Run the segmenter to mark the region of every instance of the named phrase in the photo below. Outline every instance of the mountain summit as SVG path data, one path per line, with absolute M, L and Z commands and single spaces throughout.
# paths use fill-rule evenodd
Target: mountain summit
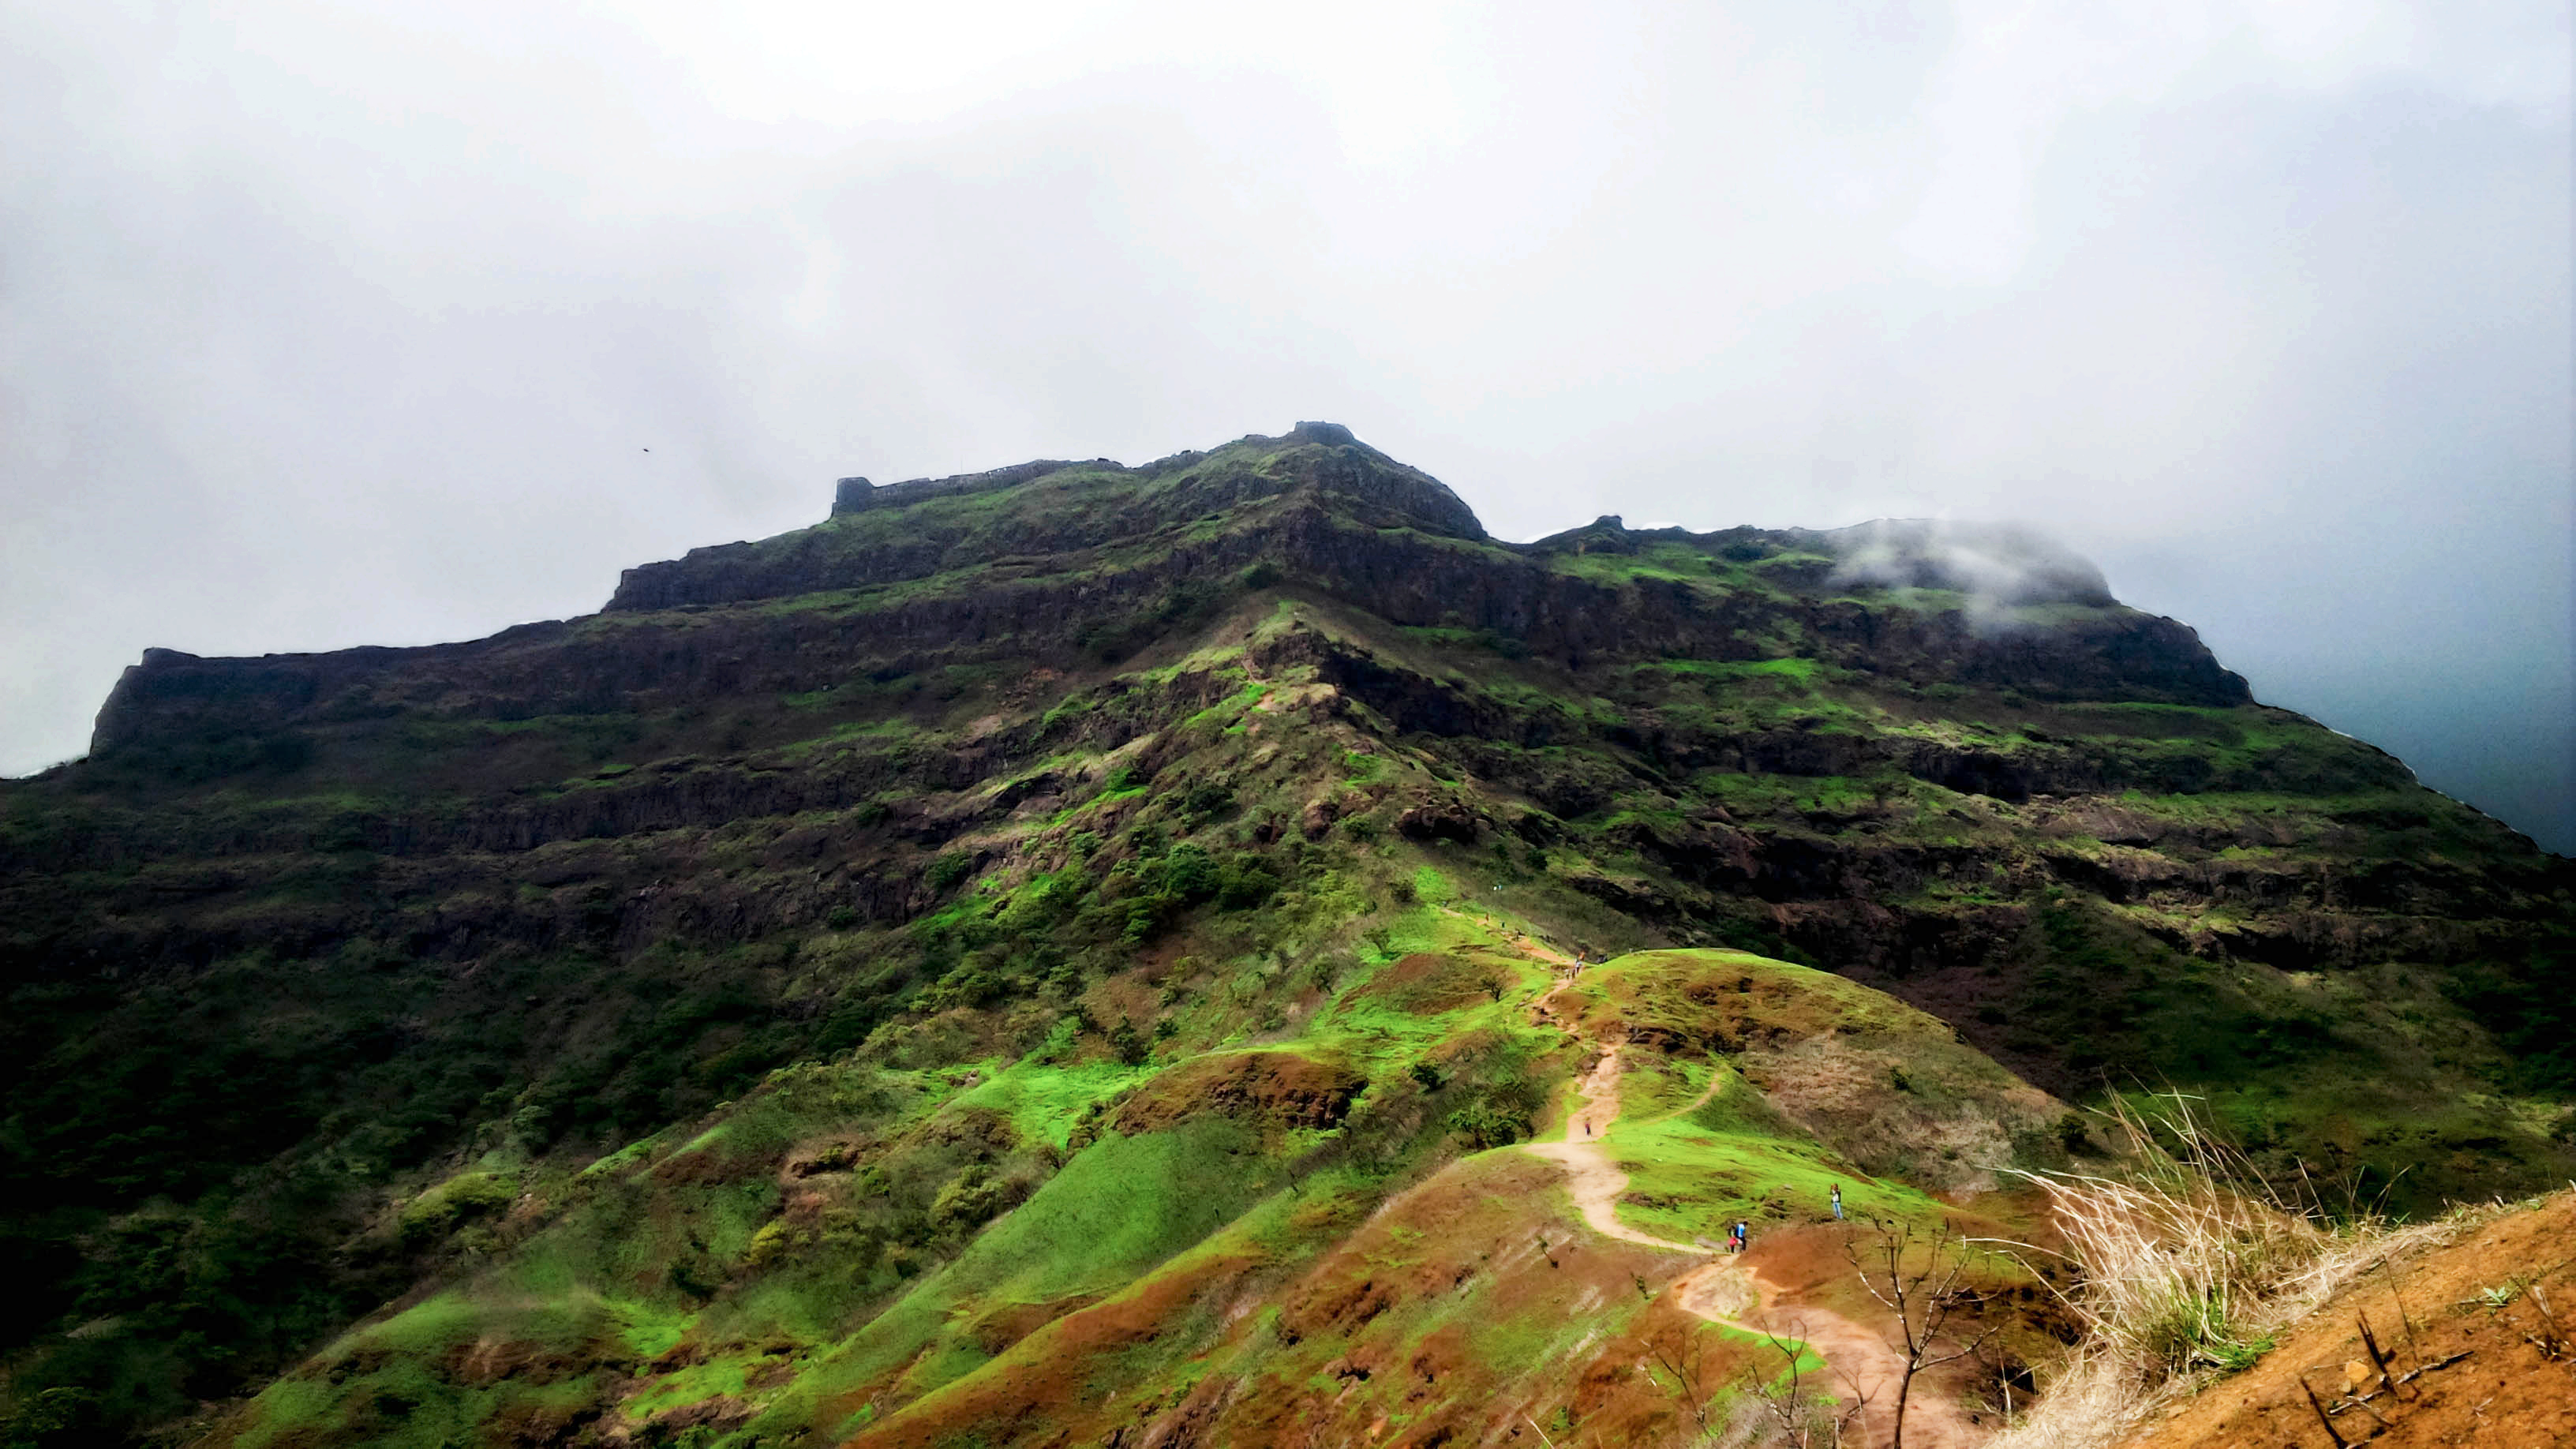
M 2571 865 L 2417 783 L 2394 757 L 2252 698 L 2186 625 L 2121 606 L 2093 567 L 2027 532 L 1910 520 L 1833 530 L 1631 530 L 1614 516 L 1524 546 L 1491 539 L 1455 492 L 1324 422 L 1143 464 L 1044 461 L 935 481 L 841 480 L 823 522 L 628 570 L 602 612 L 450 645 L 222 660 L 149 650 L 102 707 L 90 757 L 0 791 L 0 1250 L 25 1288 L 0 1318 L 11 1432 L 84 1443 L 149 1432 L 221 1443 L 1409 1443 L 1505 1437 L 1516 1417 L 1632 1443 L 1700 1412 L 1633 1367 L 1682 1340 L 1730 1374 L 1755 1351 L 1697 1328 L 1803 1292 L 1799 1254 L 1837 1241 L 1829 1188 L 1888 1222 L 2027 1227 L 2012 1172 L 2097 1162 L 2116 1147 L 2089 1111 L 2122 1094 L 2186 1093 L 2256 1165 L 2402 1211 L 2554 1181 L 2572 1171 Z M 2023 1359 L 2046 1347 L 2045 1293 L 2002 1290 Z M 1739 1220 L 1759 1246 L 1734 1269 L 1704 1260 Z

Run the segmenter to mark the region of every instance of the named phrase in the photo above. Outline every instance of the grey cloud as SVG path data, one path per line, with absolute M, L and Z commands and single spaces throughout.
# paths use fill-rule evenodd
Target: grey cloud
M 1499 536 L 1529 538 L 1600 515 L 1830 529 L 1888 517 L 2024 525 L 2098 565 L 2123 600 L 2189 621 L 2261 695 L 2398 750 L 2430 781 L 2576 850 L 2571 534 L 2568 39 L 2563 5 L 2381 7 L 2309 25 L 2298 7 L 2021 8 L 2013 29 L 1961 4 L 1327 12 L 1290 34 L 1181 6 L 984 20 L 752 6 L 715 23 L 681 9 L 237 6 L 214 21 L 177 7 L 26 3 L 0 17 L 0 472 L 0 768 L 25 771 L 75 753 L 115 673 L 150 644 L 210 654 L 429 641 L 595 608 L 625 566 L 819 518 L 836 476 L 935 477 L 1045 456 L 1146 458 L 1323 416 L 1451 483 Z
M 2002 628 L 2015 624 L 2014 610 L 2037 604 L 2109 605 L 2114 600 L 2099 569 L 2040 533 L 2024 527 L 1939 520 L 1877 520 L 1824 534 L 1820 540 L 1837 561 L 1831 577 L 1841 583 L 1866 582 L 1884 587 L 1949 590 L 1968 595 L 1970 618 L 1985 627 Z

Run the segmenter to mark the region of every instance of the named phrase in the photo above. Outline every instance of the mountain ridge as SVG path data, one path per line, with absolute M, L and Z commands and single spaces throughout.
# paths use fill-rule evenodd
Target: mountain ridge
M 1013 1347 L 1057 1322 L 1114 1330 L 1119 1389 L 1156 1407 L 1097 1430 L 1162 1437 L 1298 1364 L 1425 1434 L 1496 1432 L 1479 1393 L 1614 1424 L 1668 1423 L 1677 1411 L 1584 1374 L 1646 1349 L 1614 1313 L 1607 1339 L 1509 1339 L 1585 1230 L 1512 1143 L 1569 1122 L 1585 1054 L 1621 1041 L 1631 1186 L 1614 1210 L 1655 1237 L 1712 1236 L 1726 1214 L 1807 1232 L 1806 1197 L 1764 1185 L 1866 1170 L 1916 1215 L 2024 1209 L 1975 1195 L 1975 1173 L 2099 1152 L 2079 1108 L 2135 1092 L 2198 1094 L 2253 1161 L 2405 1209 L 2520 1188 L 2576 1169 L 2576 1066 L 2566 1002 L 2576 874 L 2525 839 L 2421 787 L 2399 761 L 2258 702 L 2186 626 L 2119 605 L 2097 571 L 2013 530 L 1886 522 L 1810 530 L 1630 530 L 1613 517 L 1527 544 L 1491 540 L 1447 487 L 1328 424 L 1137 468 L 1095 461 L 873 487 L 821 524 L 629 571 L 609 609 L 472 642 L 215 661 L 156 651 L 127 671 L 87 760 L 0 788 L 0 1253 L 34 1286 L 0 1327 L 1 1399 L 58 1388 L 96 1399 L 99 1424 L 193 1425 L 217 1442 L 608 1442 L 656 1433 L 740 1444 L 826 1441 L 863 1406 L 974 1401 L 1070 1433 L 1065 1384 Z M 1482 1261 L 1432 1244 L 1360 1377 L 1200 1318 L 1207 1294 L 1321 1328 L 1342 1369 L 1379 1315 L 1352 1234 L 1426 1183 L 1509 1185 L 1488 1348 L 1443 1336 L 1437 1274 Z M 1769 1043 L 1728 1024 L 1737 986 L 1841 1005 Z M 1271 1383 L 1283 1419 L 1361 1431 L 1296 1382 Z M 1637 1297 L 1638 1333 L 1687 1332 L 1667 1292 Z M 1928 1013 L 1938 1031 L 1870 1037 L 1880 1010 Z M 1083 1233 L 1126 1245 L 1116 1275 L 1085 1269 Z M 1409 1354 L 1458 1393 L 1406 1398 Z
M 1037 523 L 889 540 L 892 527 L 837 550 L 832 524 L 863 509 L 838 509 L 825 524 L 764 540 L 693 549 L 686 558 L 629 569 L 601 615 L 739 604 L 826 591 L 876 588 L 931 579 L 954 557 L 1082 556 L 1170 531 L 1207 511 L 1307 492 L 1339 493 L 1373 506 L 1365 521 L 1427 527 L 1431 535 L 1477 543 L 1506 558 L 1631 554 L 1660 542 L 1709 547 L 1758 559 L 1791 556 L 1773 575 L 1795 587 L 1902 576 L 1902 586 L 1963 593 L 1990 581 L 1959 577 L 1932 547 L 1943 528 L 1883 520 L 1842 530 L 1628 531 L 1613 517 L 1522 545 L 1493 541 L 1450 489 L 1359 444 L 1336 424 L 1304 424 L 1281 439 L 1250 436 L 1229 449 L 1285 449 L 1309 465 L 1286 476 L 1235 467 L 1228 451 L 1180 454 L 1134 470 L 1099 459 L 1090 464 L 1033 463 L 957 478 L 890 485 L 884 491 L 928 487 L 903 513 L 932 498 L 960 499 L 1050 480 L 1059 493 Z M 578 621 L 543 621 L 464 643 L 215 660 L 154 648 L 126 671 L 102 708 L 92 751 L 107 753 L 144 737 L 155 709 L 241 707 L 264 695 L 284 708 L 367 709 L 366 703 L 324 701 L 323 692 L 347 690 L 349 677 L 456 654 L 558 640 Z M 2169 694 L 2176 702 L 2230 704 L 2250 698 L 2242 679 L 2218 667 L 2188 626 L 2119 607 L 2090 565 L 2064 559 L 2023 574 L 2043 585 L 1992 602 L 1934 644 L 1966 658 L 1967 673 L 2034 687 L 2073 662 L 2073 652 L 2015 665 L 2009 645 L 2037 634 L 2016 629 L 2010 608 L 2057 604 L 2132 615 L 2110 639 L 2087 637 L 2080 646 L 2134 659 L 2144 671 L 2089 681 L 2095 689 Z M 1597 600 L 1538 595 L 1525 577 L 1505 591 L 1444 587 L 1437 603 L 1364 577 L 1373 604 L 1403 624 L 1431 625 L 1465 616 L 1470 626 L 1522 632 L 1556 628 Z M 1387 574 L 1421 566 L 1455 583 L 1454 560 L 1410 549 L 1379 558 L 1342 552 L 1349 540 L 1313 528 L 1316 510 L 1305 507 L 1252 540 L 1245 557 L 1284 543 L 1288 566 L 1350 580 L 1355 566 Z M 1157 482 L 1178 473 L 1180 484 L 1125 510 L 1066 523 L 1061 507 L 1094 507 L 1111 481 Z M 1685 643 L 1751 658 L 1740 641 L 1663 638 L 1654 647 Z M 2037 551 L 2027 537 L 1996 527 L 1971 532 Z M 1191 567 L 1235 567 L 1237 559 L 1220 551 Z M 1791 552 L 1819 546 L 1837 552 L 1803 557 Z M 874 523 L 898 521 L 881 507 Z

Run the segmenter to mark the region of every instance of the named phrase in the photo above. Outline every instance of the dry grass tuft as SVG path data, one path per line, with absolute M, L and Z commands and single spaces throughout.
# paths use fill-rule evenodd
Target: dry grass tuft
M 2135 1364 L 2118 1360 L 2107 1353 L 2081 1349 L 2051 1377 L 2044 1397 L 2017 1422 L 1987 1442 L 1986 1449 L 2103 1449 L 2163 1401 L 2163 1395 L 2148 1391 Z
M 2077 1174 L 2023 1174 L 2046 1194 L 2081 1277 L 2065 1299 L 2084 1325 L 2085 1336 L 2031 1413 L 1989 1443 L 1989 1449 L 2103 1449 L 2169 1401 L 2210 1378 L 2246 1368 L 2272 1347 L 2275 1336 L 2367 1270 L 2395 1255 L 2454 1237 L 2478 1219 L 2458 1213 L 2432 1223 L 2397 1228 L 2371 1216 L 2334 1226 L 2316 1204 L 2284 1201 L 2192 1115 L 2188 1100 L 2175 1096 L 2171 1113 L 2145 1117 L 2122 1105 L 2116 1120 L 2139 1170 L 2127 1181 Z

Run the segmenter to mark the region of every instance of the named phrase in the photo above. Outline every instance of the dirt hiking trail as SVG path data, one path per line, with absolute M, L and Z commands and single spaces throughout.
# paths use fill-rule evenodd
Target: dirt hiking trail
M 1578 1085 L 1587 1103 L 1569 1119 L 1564 1140 L 1529 1144 L 1527 1151 L 1560 1163 L 1568 1175 L 1570 1191 L 1587 1224 L 1605 1236 L 1638 1244 L 1697 1253 L 1696 1247 L 1672 1243 L 1618 1223 L 1612 1207 L 1631 1181 L 1601 1149 L 1599 1141 L 1618 1116 L 1619 1049 L 1614 1047 L 1603 1053 L 1597 1065 Z
M 1814 1250 L 1823 1245 L 1812 1232 L 1794 1231 L 1755 1245 L 1741 1256 L 1715 1256 L 1674 1282 L 1671 1291 L 1678 1307 L 1704 1321 L 1803 1341 L 1826 1362 L 1818 1389 L 1847 1399 L 1856 1392 L 1867 1400 L 1860 1441 L 1869 1449 L 1882 1449 L 1894 1434 L 1895 1402 L 1904 1371 L 1904 1357 L 1877 1333 L 1802 1297 L 1800 1278 L 1812 1279 Z M 1631 1181 L 1604 1150 L 1603 1141 L 1619 1116 L 1620 1045 L 1611 1045 L 1577 1084 L 1584 1103 L 1568 1118 L 1564 1138 L 1527 1144 L 1524 1150 L 1557 1163 L 1566 1171 L 1570 1193 L 1587 1224 L 1606 1237 L 1706 1257 L 1707 1249 L 1649 1235 L 1617 1221 L 1614 1206 Z M 1918 1379 L 1906 1411 L 1906 1449 L 1973 1449 L 1989 1436 L 1926 1380 Z

